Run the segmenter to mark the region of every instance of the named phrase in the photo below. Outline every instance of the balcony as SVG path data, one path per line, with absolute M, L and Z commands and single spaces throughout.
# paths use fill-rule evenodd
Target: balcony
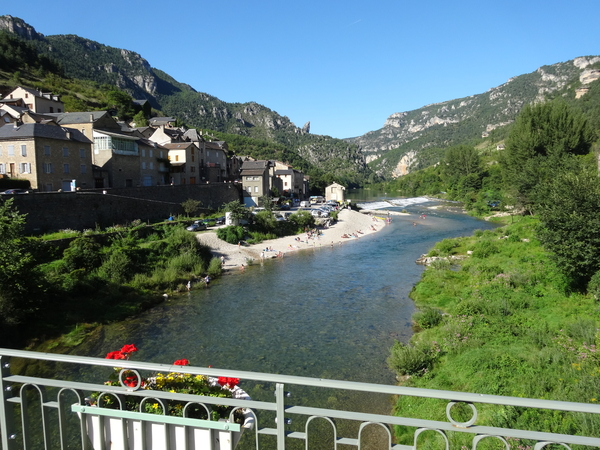
M 202 427 L 212 434 L 238 428 L 232 423 L 186 418 L 168 416 L 90 406 L 88 399 L 92 392 L 123 398 L 151 399 L 166 405 L 172 400 L 202 405 L 208 412 L 215 403 L 249 410 L 255 426 L 244 434 L 248 448 L 275 448 L 282 450 L 295 441 L 306 447 L 318 444 L 320 448 L 337 448 L 338 444 L 361 448 L 368 439 L 377 439 L 377 448 L 400 450 L 416 449 L 426 439 L 437 438 L 441 448 L 460 448 L 467 445 L 474 449 L 492 443 L 499 448 L 510 448 L 525 444 L 536 450 L 556 444 L 569 450 L 573 445 L 600 448 L 600 437 L 558 434 L 536 430 L 500 428 L 483 423 L 481 411 L 485 409 L 489 413 L 496 407 L 498 415 L 508 407 L 514 407 L 523 414 L 535 409 L 551 418 L 558 412 L 571 412 L 574 420 L 585 421 L 600 413 L 600 405 L 413 388 L 199 367 L 171 365 L 0 349 L 0 436 L 3 450 L 38 448 L 93 448 L 88 438 L 90 422 L 79 417 L 94 416 L 102 428 L 111 420 L 120 424 L 122 443 L 115 436 L 110 442 L 111 449 L 127 448 L 128 429 L 123 421 L 136 419 L 144 430 L 149 422 L 163 424 L 174 422 L 185 431 L 190 427 Z M 188 374 L 240 378 L 240 387 L 252 386 L 252 399 L 210 397 L 150 390 L 124 383 L 110 386 L 102 382 L 115 365 L 139 374 L 152 373 L 183 372 Z M 355 394 L 367 400 L 359 403 L 355 409 L 368 409 L 367 404 L 389 405 L 390 396 L 410 396 L 415 402 L 436 400 L 442 411 L 432 411 L 431 417 L 438 416 L 438 420 L 410 417 L 411 411 L 402 411 L 400 416 L 353 410 L 341 410 L 314 404 L 309 398 L 336 404 L 338 398 Z M 27 376 L 10 372 L 28 362 L 47 365 L 46 376 Z M 405 426 L 414 438 L 410 445 L 393 444 L 393 426 Z M 140 448 L 172 449 L 169 432 L 160 444 L 150 447 L 146 441 Z M 294 392 L 311 392 L 309 396 L 295 397 Z M 105 448 L 104 440 L 100 438 L 99 448 Z M 468 413 L 460 418 L 457 410 Z

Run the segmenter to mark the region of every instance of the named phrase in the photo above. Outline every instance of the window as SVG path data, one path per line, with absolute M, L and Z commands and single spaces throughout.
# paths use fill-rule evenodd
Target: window
M 50 156 L 51 154 L 51 149 L 49 145 L 45 145 L 44 148 L 44 155 L 46 156 Z
M 0 174 L 6 174 L 6 168 L 5 164 L 0 164 Z
M 80 158 L 85 158 L 86 156 L 86 149 L 83 149 L 83 148 L 79 150 L 80 154 Z
M 142 170 L 145 170 L 146 168 L 146 162 L 142 162 L 141 165 Z
M 151 148 L 149 151 L 149 157 L 153 157 L 153 151 Z
M 257 193 L 258 193 L 258 186 L 255 186 L 254 188 L 254 192 Z
M 179 161 L 179 155 L 175 155 L 175 161 Z
M 67 147 L 63 147 L 62 152 L 63 150 L 63 157 L 68 157 L 69 155 L 69 149 Z
M 150 162 L 149 165 L 149 169 L 152 170 L 153 170 L 153 162 Z
M 43 169 L 44 173 L 49 174 L 49 173 L 53 173 L 53 164 L 51 163 L 44 163 L 43 165 Z
M 84 164 L 83 163 L 80 167 L 80 173 L 82 174 L 86 174 L 86 165 Z
M 0 156 L 2 156 L 2 147 L 0 144 Z
M 81 132 L 85 137 L 85 128 L 83 128 L 82 127 Z
M 21 174 L 26 174 L 31 173 L 31 164 L 29 163 L 20 163 L 19 166 L 19 170 Z
M 67 163 L 68 164 L 63 164 L 63 173 L 67 174 L 68 172 L 69 174 L 69 164 Z
M 14 145 L 8 145 L 8 156 L 14 156 Z
M 146 156 L 145 151 L 145 149 L 141 149 L 141 156 L 144 157 Z
M 247 188 L 248 193 L 251 193 L 252 192 L 252 188 L 253 187 L 249 186 Z
M 27 146 L 25 145 L 21 145 L 21 156 L 26 157 L 27 155 Z

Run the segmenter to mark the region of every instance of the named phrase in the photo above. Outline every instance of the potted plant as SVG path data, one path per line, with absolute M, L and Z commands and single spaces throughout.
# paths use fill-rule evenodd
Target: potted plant
M 201 449 L 234 450 L 244 429 L 253 428 L 254 416 L 250 410 L 224 405 L 206 405 L 200 402 L 154 398 L 150 392 L 148 396 L 127 395 L 119 396 L 109 392 L 97 392 L 92 394 L 88 406 L 73 405 L 72 409 L 85 418 L 86 432 L 96 450 L 107 448 L 114 450 L 161 450 L 169 448 L 175 450 Z M 126 387 L 130 391 L 144 390 L 196 395 L 206 397 L 251 399 L 238 385 L 240 379 L 234 378 L 187 374 L 183 372 L 159 373 L 144 378 L 136 371 L 116 367 L 105 385 Z M 127 360 L 137 349 L 134 344 L 127 344 L 119 350 L 107 354 L 106 359 Z M 185 367 L 191 363 L 185 359 L 179 359 L 173 365 Z

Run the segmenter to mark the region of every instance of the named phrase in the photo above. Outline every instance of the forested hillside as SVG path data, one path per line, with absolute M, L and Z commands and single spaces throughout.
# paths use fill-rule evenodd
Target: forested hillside
M 54 92 L 66 96 L 65 105 L 69 111 L 85 110 L 91 107 L 104 108 L 107 102 L 98 94 L 70 92 L 72 80 L 95 83 L 97 90 L 107 90 L 105 86 L 114 86 L 136 99 L 147 99 L 158 114 L 177 118 L 180 124 L 202 129 L 240 135 L 276 144 L 284 145 L 324 173 L 330 173 L 335 181 L 350 186 L 355 186 L 373 179 L 371 171 L 357 145 L 329 137 L 311 135 L 304 129 L 298 127 L 287 118 L 258 103 L 228 103 L 208 94 L 197 91 L 190 86 L 179 82 L 163 71 L 150 67 L 149 63 L 139 54 L 123 49 L 114 48 L 74 35 L 43 36 L 20 19 L 2 15 L 0 19 L 0 29 L 12 29 L 27 40 L 10 32 L 11 41 L 35 50 L 47 61 L 52 61 L 57 69 L 49 71 L 62 79 L 60 83 L 53 80 Z M 13 75 L 19 65 L 5 65 L 7 78 L 15 84 L 22 79 Z M 40 77 L 38 82 L 48 87 L 46 77 Z M 136 111 L 120 111 L 132 115 Z
M 476 145 L 485 141 L 500 142 L 506 135 L 511 124 L 525 105 L 560 98 L 575 103 L 577 95 L 584 95 L 579 102 L 588 101 L 595 96 L 594 92 L 584 93 L 600 75 L 600 57 L 590 56 L 542 67 L 534 72 L 514 77 L 502 85 L 480 94 L 425 106 L 416 110 L 392 114 L 385 123 L 384 127 L 348 141 L 359 144 L 370 162 L 370 166 L 379 174 L 388 178 L 402 175 L 406 172 L 429 166 L 433 161 L 423 151 L 436 148 L 443 149 L 460 144 Z

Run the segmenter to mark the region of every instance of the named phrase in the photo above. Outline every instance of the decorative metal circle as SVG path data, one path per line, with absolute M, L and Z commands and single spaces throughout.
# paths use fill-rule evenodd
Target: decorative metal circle
M 476 422 L 478 414 L 476 407 L 472 403 L 468 402 L 460 402 L 452 401 L 447 404 L 446 409 L 446 414 L 448 419 L 455 427 L 462 428 L 467 428 L 471 426 Z M 457 404 L 461 404 L 462 403 L 468 405 L 472 409 L 473 415 L 469 421 L 465 422 L 458 422 L 453 419 L 451 415 L 451 410 L 453 406 Z
M 120 384 L 128 390 L 133 391 L 140 389 L 142 381 L 142 378 L 140 374 L 137 370 L 129 369 L 122 369 L 119 373 L 118 379 Z M 131 386 L 131 382 L 129 385 L 124 381 L 133 376 L 130 374 L 133 374 L 136 378 L 136 382 L 135 386 Z M 128 376 L 124 378 L 125 374 Z

